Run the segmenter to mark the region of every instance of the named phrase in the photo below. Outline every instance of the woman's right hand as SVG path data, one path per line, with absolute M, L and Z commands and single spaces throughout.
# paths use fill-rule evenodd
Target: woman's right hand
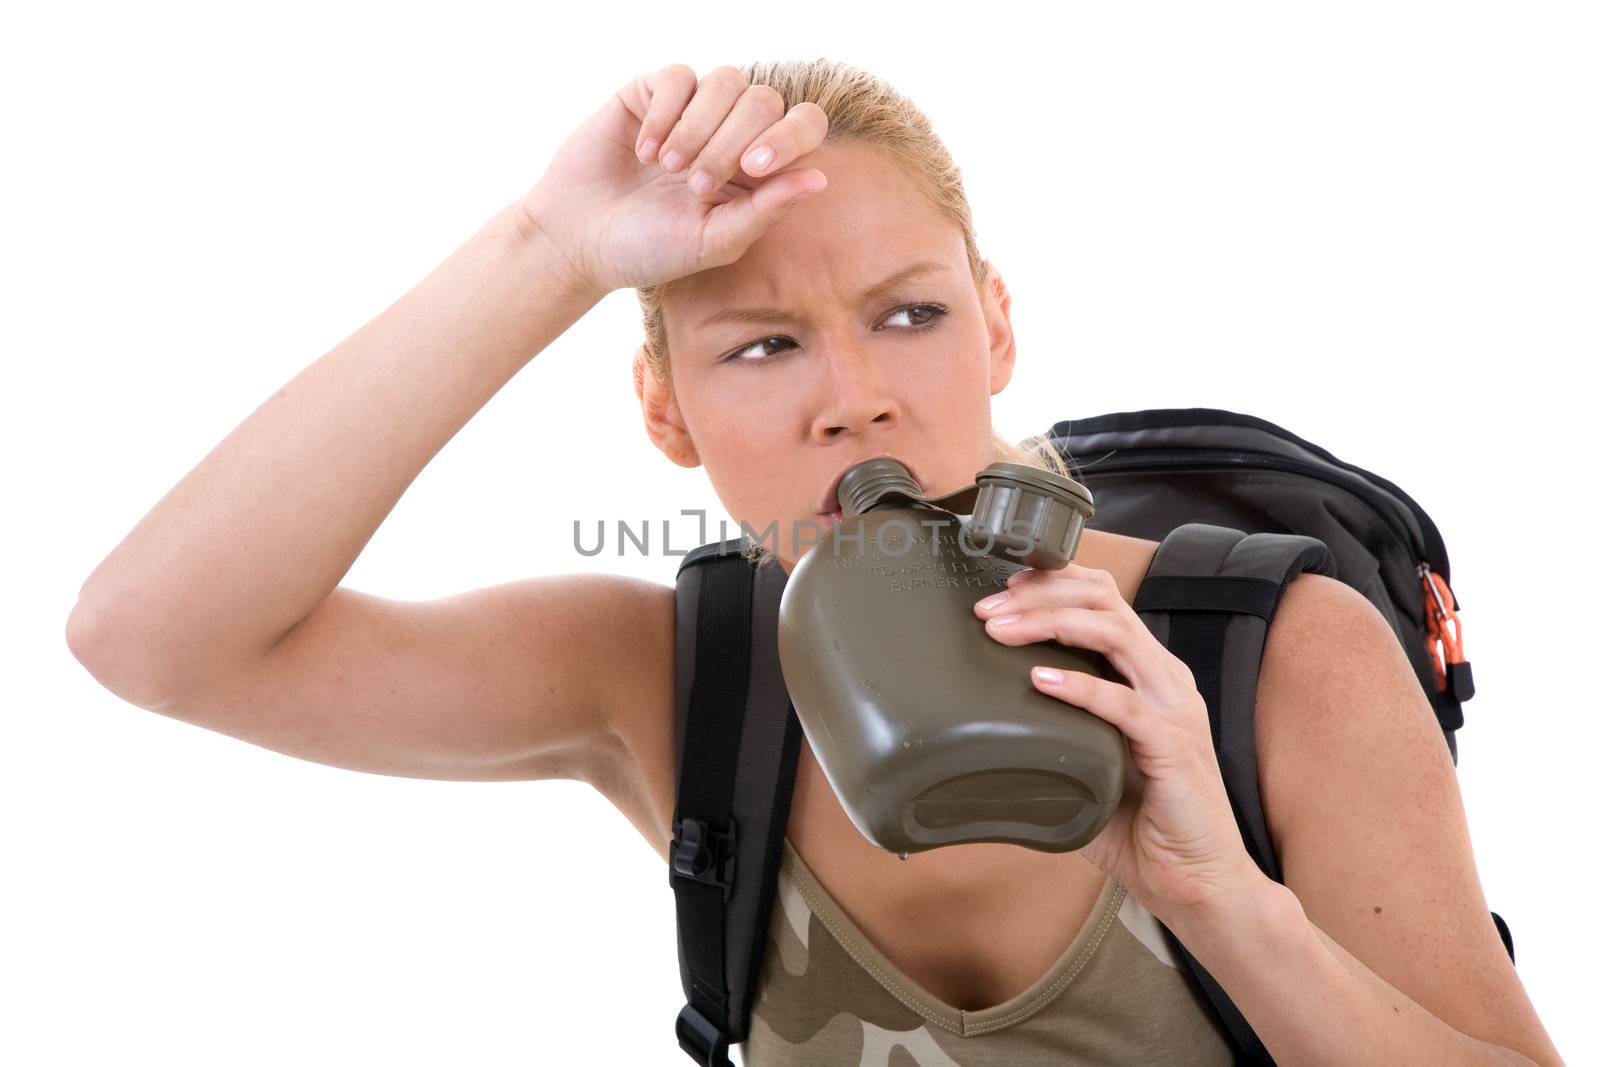
M 720 66 L 699 79 L 687 65 L 676 64 L 633 78 L 564 141 L 543 176 L 521 201 L 526 220 L 551 241 L 581 285 L 603 295 L 615 289 L 663 283 L 698 271 L 734 262 L 802 197 L 826 187 L 826 176 L 816 168 L 777 172 L 822 145 L 828 128 L 826 113 L 813 102 L 801 102 L 784 114 L 782 97 L 767 85 L 750 85 L 740 69 Z M 697 169 L 709 175 L 713 185 L 702 195 L 693 191 L 687 181 Z M 770 147 L 774 157 L 763 167 L 753 164 L 750 151 Z M 683 159 L 673 170 L 658 161 L 673 151 Z

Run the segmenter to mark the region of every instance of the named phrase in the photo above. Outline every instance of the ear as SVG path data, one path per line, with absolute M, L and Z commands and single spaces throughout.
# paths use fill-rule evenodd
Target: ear
M 990 359 L 991 395 L 997 394 L 1005 388 L 1011 377 L 1015 363 L 1015 342 L 1010 320 L 1010 296 L 1000 273 L 991 263 L 989 280 L 985 292 L 981 294 L 989 342 Z
M 700 465 L 699 457 L 671 389 L 659 382 L 648 365 L 646 348 L 642 343 L 636 350 L 633 358 L 632 371 L 635 391 L 640 403 L 647 434 L 658 449 L 676 464 L 692 468 Z

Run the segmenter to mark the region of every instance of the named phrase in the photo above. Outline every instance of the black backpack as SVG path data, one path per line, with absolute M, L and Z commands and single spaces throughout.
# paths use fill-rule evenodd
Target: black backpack
M 1116 413 L 1056 423 L 1047 434 L 1092 494 L 1095 512 L 1088 527 L 1161 542 L 1132 605 L 1156 638 L 1189 666 L 1208 707 L 1220 768 L 1246 848 L 1267 876 L 1282 882 L 1258 792 L 1253 718 L 1255 689 L 1268 626 L 1286 585 L 1305 570 L 1336 577 L 1365 595 L 1388 620 L 1429 697 L 1455 762 L 1463 703 L 1474 694 L 1471 672 L 1460 645 L 1444 541 L 1430 517 L 1402 489 L 1263 419 L 1217 409 L 1195 408 Z M 736 538 L 700 546 L 687 554 L 677 570 L 676 709 L 677 789 L 668 879 L 676 897 L 680 972 L 687 1002 L 675 1021 L 679 1045 L 700 1065 L 727 1065 L 729 1044 L 744 1042 L 763 957 L 802 732 L 784 685 L 776 649 L 778 604 L 787 576 L 775 560 L 752 563 Z M 1163 936 L 1203 990 L 1242 1062 L 1274 1061 L 1224 991 L 1163 924 Z M 1509 928 L 1490 912 L 1508 953 L 1514 955 Z

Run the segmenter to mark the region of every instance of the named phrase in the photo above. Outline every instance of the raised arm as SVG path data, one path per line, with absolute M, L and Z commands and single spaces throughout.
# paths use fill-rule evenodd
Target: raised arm
M 91 573 L 67 622 L 67 640 L 74 653 L 107 688 L 135 704 L 306 758 L 365 770 L 433 777 L 573 774 L 577 753 L 604 730 L 596 715 L 602 696 L 560 673 L 580 661 L 572 620 L 588 620 L 603 632 L 613 611 L 624 617 L 657 586 L 614 577 L 542 578 L 429 603 L 395 602 L 337 586 L 339 581 L 421 468 L 506 381 L 598 301 L 601 294 L 578 281 L 516 203 L 497 214 L 412 290 L 273 394 L 164 497 Z M 542 721 L 533 685 L 562 694 Z
M 383 519 L 427 462 L 506 381 L 600 299 L 577 284 L 513 205 L 500 212 L 407 294 L 276 391 L 157 503 L 86 579 L 68 622 L 68 644 L 103 684 L 131 702 L 161 709 L 263 660 L 327 599 Z
M 782 169 L 817 145 L 826 126 L 814 104 L 783 115 L 777 94 L 725 66 L 698 81 L 688 67 L 676 65 L 629 81 L 571 135 L 527 195 L 499 212 L 412 290 L 273 394 L 176 485 L 88 576 L 67 622 L 67 644 L 102 685 L 135 704 L 308 759 L 382 773 L 451 778 L 578 777 L 623 782 L 625 740 L 671 716 L 672 589 L 609 575 L 543 577 L 424 603 L 389 600 L 338 586 L 356 557 L 422 467 L 502 385 L 612 289 L 661 283 L 735 258 L 821 179 L 819 172 Z M 702 156 L 722 181 L 701 197 L 637 146 L 652 138 Z M 776 150 L 767 179 L 730 174 L 720 152 L 759 136 Z

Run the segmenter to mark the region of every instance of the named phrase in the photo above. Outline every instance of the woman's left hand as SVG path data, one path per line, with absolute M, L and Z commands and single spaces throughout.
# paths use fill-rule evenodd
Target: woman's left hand
M 1123 731 L 1132 757 L 1119 807 L 1102 831 L 1079 851 L 1088 860 L 1126 886 L 1157 918 L 1212 907 L 1264 877 L 1248 854 L 1232 814 L 1211 739 L 1207 707 L 1186 664 L 1156 640 L 1106 571 L 1069 563 L 1061 570 L 1022 569 L 1011 576 L 1003 603 L 977 602 L 974 607 L 992 638 L 1009 646 L 1049 640 L 1102 653 L 1131 686 L 1078 671 L 1063 670 L 1059 681 L 1045 680 L 1036 666 L 1029 675 L 1038 691 L 1093 713 Z M 1007 624 L 1000 620 L 1007 615 L 1020 616 Z

